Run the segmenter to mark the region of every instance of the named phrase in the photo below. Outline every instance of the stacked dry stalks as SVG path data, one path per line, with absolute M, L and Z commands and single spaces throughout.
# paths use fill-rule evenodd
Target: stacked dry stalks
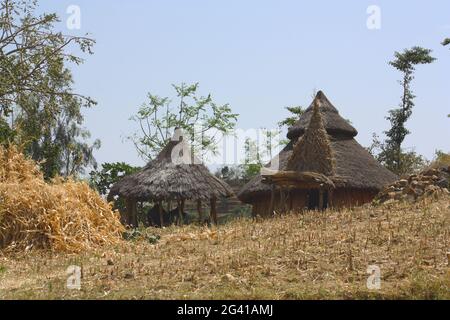
M 56 179 L 50 183 L 45 182 L 41 173 L 36 163 L 27 159 L 14 146 L 7 149 L 0 147 L 0 250 L 13 250 L 48 249 L 53 251 L 78 252 L 100 245 L 114 244 L 120 241 L 123 229 L 117 212 L 112 211 L 111 206 L 106 202 L 84 182 L 78 182 L 71 179 L 64 181 L 60 179 Z

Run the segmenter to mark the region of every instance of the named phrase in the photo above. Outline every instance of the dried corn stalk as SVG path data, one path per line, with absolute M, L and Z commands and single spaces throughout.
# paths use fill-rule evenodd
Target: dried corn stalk
M 45 182 L 41 173 L 36 163 L 25 158 L 14 146 L 7 149 L 0 147 L 0 249 L 17 250 L 34 249 L 49 249 L 54 251 L 77 252 L 90 249 L 95 246 L 118 243 L 124 230 L 120 222 L 118 213 L 84 182 L 69 180 L 56 179 L 50 183 Z

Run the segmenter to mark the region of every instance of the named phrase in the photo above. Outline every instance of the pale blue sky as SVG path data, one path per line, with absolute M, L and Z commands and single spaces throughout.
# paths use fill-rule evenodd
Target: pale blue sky
M 389 126 L 385 118 L 387 111 L 399 104 L 401 89 L 397 82 L 401 75 L 387 64 L 394 52 L 417 45 L 433 49 L 433 55 L 439 60 L 432 65 L 419 66 L 413 86 L 417 98 L 413 116 L 407 126 L 412 132 L 405 142 L 405 147 L 414 147 L 416 151 L 430 158 L 436 149 L 450 150 L 450 119 L 445 116 L 450 113 L 450 50 L 439 44 L 446 36 L 450 38 L 450 1 L 262 1 L 205 1 L 80 0 L 60 1 L 41 0 L 41 9 L 57 12 L 64 21 L 68 16 L 65 11 L 69 5 L 78 5 L 81 9 L 82 28 L 74 34 L 90 32 L 97 41 L 94 55 L 87 57 L 86 63 L 74 71 L 77 90 L 98 100 L 98 106 L 86 112 L 86 126 L 94 137 L 102 139 L 102 148 L 95 154 L 99 163 L 123 161 L 138 165 L 143 164 L 131 143 L 123 139 L 138 129 L 129 119 L 144 101 L 148 91 L 164 96 L 172 93 L 170 84 L 184 82 L 200 82 L 200 91 L 204 94 L 211 92 L 218 103 L 230 103 L 234 111 L 240 114 L 238 128 L 274 127 L 278 121 L 287 115 L 283 107 L 293 105 L 309 105 L 313 89 L 323 90 L 344 117 L 350 119 L 359 132 L 357 139 L 364 147 L 370 144 L 372 133 L 384 131 Z M 381 9 L 381 30 L 369 30 L 366 26 L 368 5 L 378 5 Z

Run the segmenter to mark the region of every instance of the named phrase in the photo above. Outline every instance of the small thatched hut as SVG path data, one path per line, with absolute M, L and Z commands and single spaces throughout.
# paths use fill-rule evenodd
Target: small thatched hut
M 184 212 L 185 201 L 195 201 L 200 215 L 202 214 L 202 202 L 208 201 L 210 205 L 212 222 L 217 223 L 216 200 L 222 197 L 231 197 L 233 193 L 232 189 L 223 181 L 212 175 L 206 167 L 194 156 L 189 144 L 184 138 L 181 129 L 176 129 L 173 138 L 154 160 L 149 163 L 140 171 L 134 174 L 127 176 L 112 186 L 108 199 L 112 200 L 116 195 L 122 197 L 126 200 L 127 208 L 125 223 L 132 226 L 137 226 L 136 207 L 137 202 L 153 202 L 160 211 L 160 224 L 165 226 L 163 212 L 163 203 L 177 203 L 181 219 Z
M 292 128 L 288 132 L 289 143 L 281 152 L 260 174 L 243 187 L 238 196 L 240 200 L 253 205 L 253 215 L 270 216 L 275 211 L 333 208 L 358 206 L 371 201 L 384 186 L 396 180 L 397 176 L 380 165 L 354 138 L 357 134 L 356 129 L 340 116 L 338 111 L 329 101 L 323 93 L 319 92 L 311 105 Z

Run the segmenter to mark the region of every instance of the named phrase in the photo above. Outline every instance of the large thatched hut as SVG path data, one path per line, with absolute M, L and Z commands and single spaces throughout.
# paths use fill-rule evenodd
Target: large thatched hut
M 334 208 L 355 206 L 370 202 L 383 187 L 397 179 L 396 175 L 380 165 L 355 139 L 357 132 L 350 123 L 342 118 L 339 113 L 322 92 L 318 93 L 312 104 L 293 127 L 289 129 L 288 136 L 290 142 L 275 159 L 262 170 L 260 174 L 243 187 L 238 196 L 241 201 L 253 205 L 253 215 L 270 216 L 275 211 Z
M 201 216 L 202 203 L 209 202 L 211 210 L 211 218 L 213 222 L 217 223 L 216 203 L 219 198 L 233 196 L 233 191 L 225 182 L 212 175 L 209 171 L 194 155 L 188 142 L 184 139 L 182 129 L 176 129 L 174 135 L 170 141 L 155 159 L 146 165 L 141 171 L 125 177 L 112 186 L 108 197 L 111 201 L 115 196 L 123 197 L 126 201 L 127 209 L 124 221 L 127 225 L 136 226 L 137 222 L 136 211 L 136 203 L 141 202 L 150 202 L 154 203 L 159 212 L 161 226 L 165 225 L 163 203 L 168 204 L 176 203 L 181 217 L 184 212 L 185 201 L 193 201 L 197 203 L 197 208 Z

